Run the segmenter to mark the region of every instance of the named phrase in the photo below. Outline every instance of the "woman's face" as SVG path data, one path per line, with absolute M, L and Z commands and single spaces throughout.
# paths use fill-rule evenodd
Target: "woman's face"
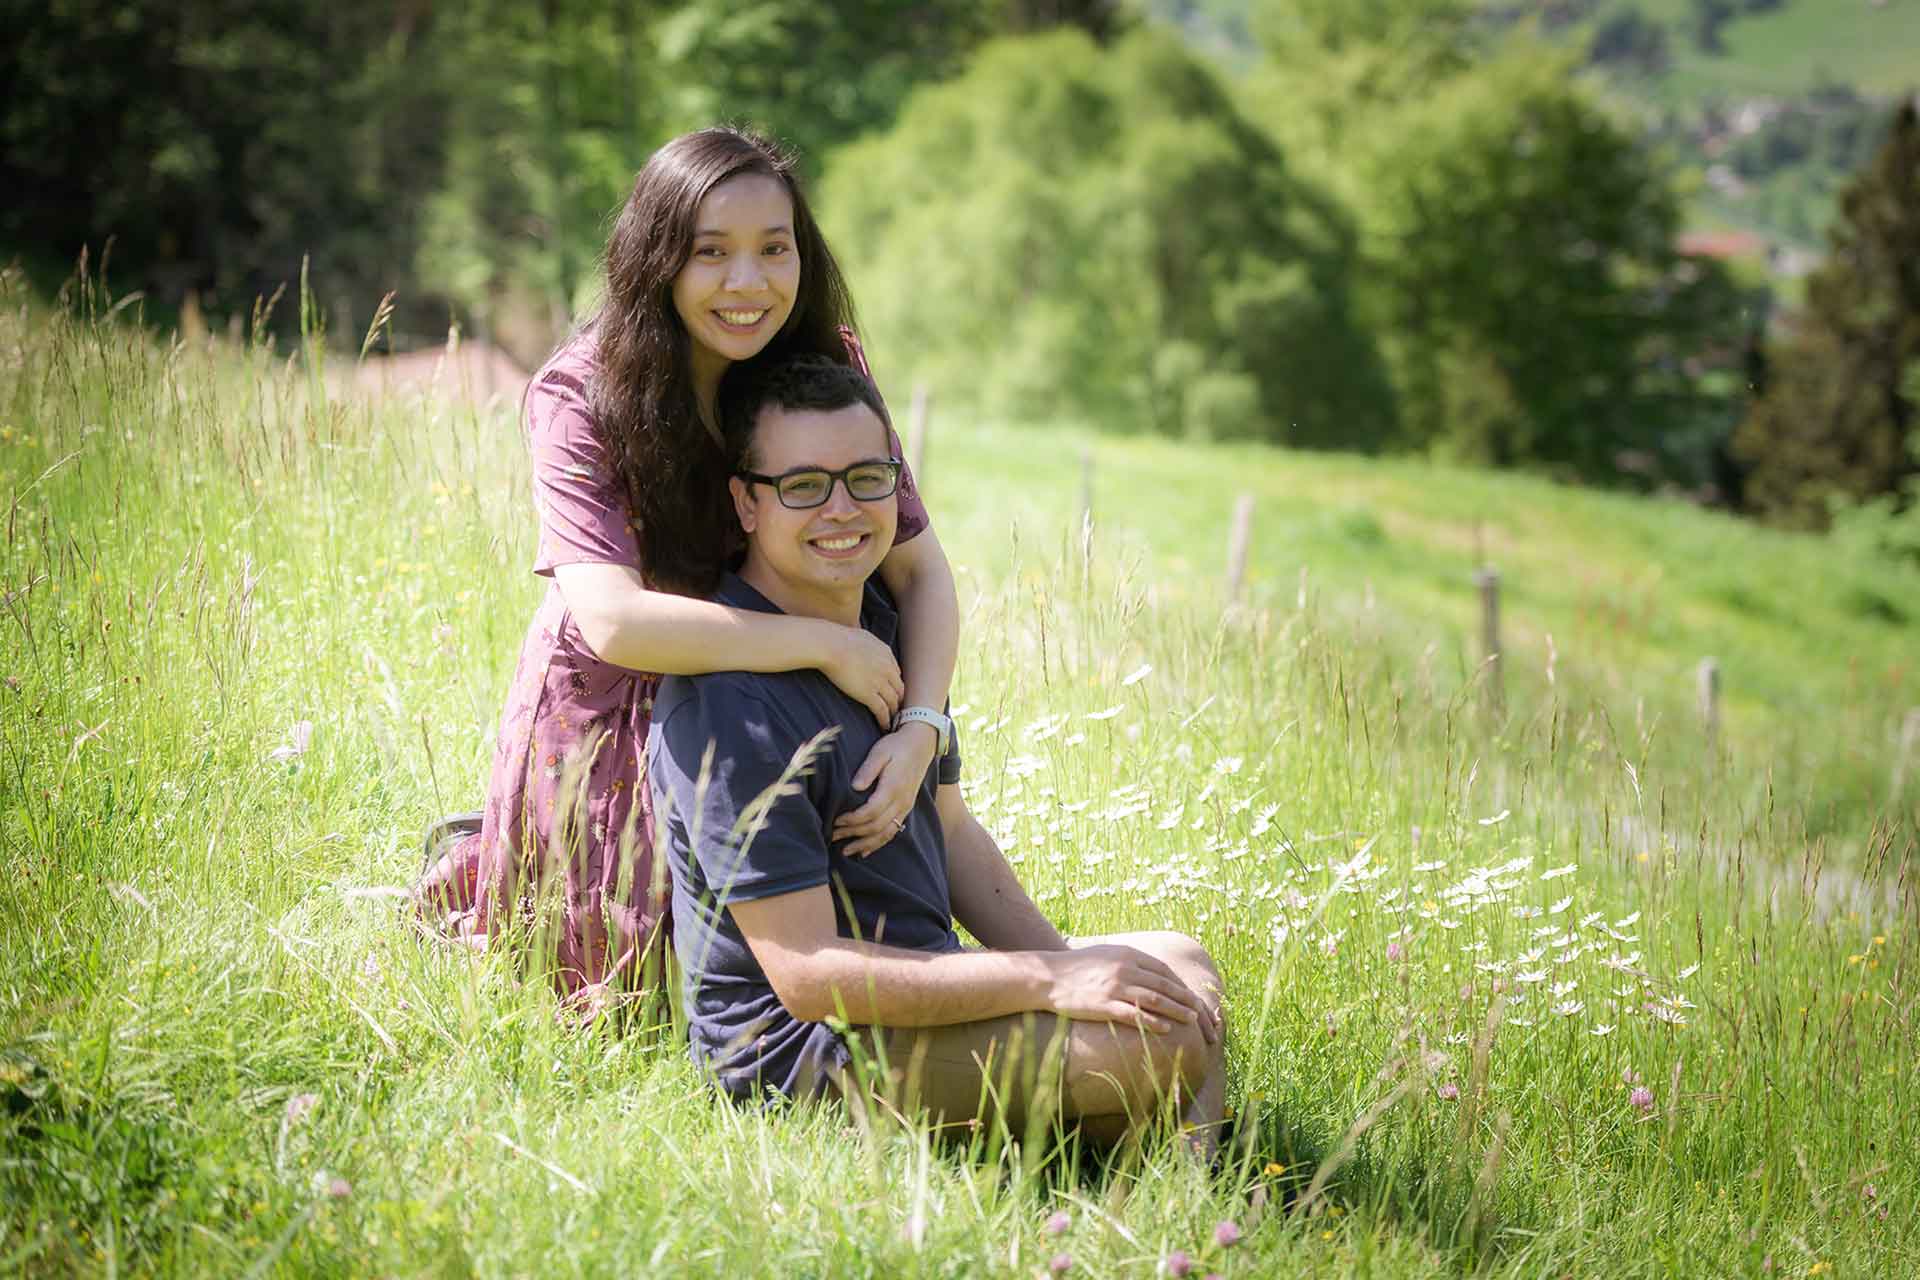
M 698 208 L 690 254 L 673 281 L 673 305 L 691 337 L 695 364 L 717 365 L 748 359 L 761 351 L 785 323 L 791 313 L 798 290 L 802 265 L 798 255 L 792 202 L 784 184 L 770 175 L 742 174 L 719 184 L 708 193 Z

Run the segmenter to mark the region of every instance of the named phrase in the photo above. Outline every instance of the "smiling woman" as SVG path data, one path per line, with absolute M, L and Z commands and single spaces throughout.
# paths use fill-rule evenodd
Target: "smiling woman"
M 729 363 L 756 356 L 792 314 L 801 279 L 801 262 L 795 246 L 793 203 L 784 184 L 760 174 L 744 174 L 720 184 L 701 203 L 691 256 L 673 283 L 673 306 L 693 339 L 693 368 L 697 386 L 704 384 L 709 395 Z
M 483 813 L 443 823 L 428 835 L 428 866 L 414 894 L 428 921 L 466 939 L 490 938 L 515 925 L 530 929 L 561 993 L 596 1009 L 617 990 L 644 987 L 665 915 L 664 872 L 653 860 L 643 749 L 660 675 L 817 668 L 888 728 L 859 769 L 868 801 L 835 831 L 851 854 L 877 848 L 911 806 L 934 757 L 935 731 L 922 722 L 894 724 L 903 707 L 941 707 L 952 675 L 958 622 L 952 575 L 907 473 L 889 488 L 886 518 L 872 525 L 883 578 L 913 623 L 903 671 L 891 650 L 855 625 L 737 610 L 705 598 L 741 543 L 715 411 L 720 378 L 736 363 L 809 355 L 864 368 L 840 274 L 783 152 L 750 132 L 712 128 L 669 142 L 643 167 L 607 244 L 605 305 L 535 373 L 524 402 L 540 534 L 534 570 L 553 582 L 526 635 L 500 726 Z M 867 447 L 876 462 L 900 456 L 891 428 Z

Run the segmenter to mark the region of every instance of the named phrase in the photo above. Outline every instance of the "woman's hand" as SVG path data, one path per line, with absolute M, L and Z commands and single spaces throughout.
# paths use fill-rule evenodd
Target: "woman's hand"
M 891 726 L 904 696 L 905 688 L 898 661 L 889 646 L 865 630 L 829 623 L 833 633 L 824 661 L 819 663 L 819 669 L 840 689 L 850 697 L 866 706 L 882 726 Z
M 863 806 L 840 816 L 831 835 L 835 844 L 846 840 L 845 855 L 860 858 L 880 848 L 902 830 L 933 760 L 938 738 L 932 726 L 917 722 L 908 724 L 882 737 L 871 750 L 851 781 L 856 790 L 872 789 Z

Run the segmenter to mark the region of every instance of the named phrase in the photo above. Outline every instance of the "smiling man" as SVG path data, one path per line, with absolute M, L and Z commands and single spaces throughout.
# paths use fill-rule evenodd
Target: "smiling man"
M 1203 948 L 1180 933 L 1147 933 L 1068 941 L 1039 913 L 992 840 L 958 801 L 959 760 L 946 717 L 927 707 L 903 711 L 941 746 L 913 809 L 887 844 L 854 858 L 833 838 L 836 820 L 863 802 L 852 773 L 883 729 L 818 671 L 667 677 L 657 698 L 648 763 L 659 841 L 672 871 L 674 943 L 683 972 L 693 1055 L 731 1096 L 870 1097 L 956 1124 L 1000 1108 L 1014 1129 L 1060 1117 L 1105 1140 L 1170 1106 L 1208 1148 L 1219 1125 L 1223 1090 L 1218 978 Z M 813 357 L 732 372 L 722 390 L 722 426 L 738 467 L 730 488 L 748 550 L 716 597 L 739 608 L 812 616 L 864 628 L 899 649 L 898 618 L 871 578 L 894 535 L 899 461 L 889 454 L 885 405 L 859 371 Z M 953 929 L 957 919 L 982 946 L 963 947 Z M 857 1058 L 890 1064 L 885 1072 L 856 1072 Z

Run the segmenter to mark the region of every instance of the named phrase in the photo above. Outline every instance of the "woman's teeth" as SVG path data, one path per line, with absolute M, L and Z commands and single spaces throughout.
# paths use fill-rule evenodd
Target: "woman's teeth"
M 766 313 L 766 308 L 754 310 L 719 310 L 715 313 L 728 324 L 740 327 L 750 327 L 758 322 Z

